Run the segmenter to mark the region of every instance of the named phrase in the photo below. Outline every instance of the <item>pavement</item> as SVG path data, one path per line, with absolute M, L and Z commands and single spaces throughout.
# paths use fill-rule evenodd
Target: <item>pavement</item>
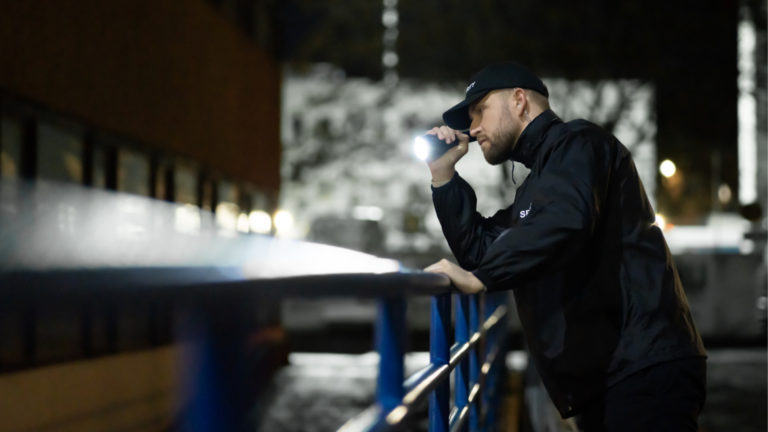
M 372 404 L 374 396 L 378 357 L 374 352 L 360 355 L 338 354 L 305 354 L 295 353 L 290 355 L 290 364 L 279 371 L 273 379 L 272 387 L 253 412 L 260 432 L 334 432 L 348 420 Z M 709 350 L 707 403 L 700 417 L 700 432 L 765 432 L 768 428 L 768 353 L 765 348 Z M 406 374 L 413 373 L 428 363 L 428 353 L 411 353 L 406 359 Z M 571 431 L 571 427 L 558 419 L 544 420 L 532 423 L 539 424 L 540 431 Z M 544 392 L 541 397 L 548 398 Z
M 707 363 L 707 401 L 699 419 L 700 431 L 705 432 L 765 432 L 768 428 L 768 353 L 764 347 L 757 349 L 728 349 L 708 350 L 709 357 Z

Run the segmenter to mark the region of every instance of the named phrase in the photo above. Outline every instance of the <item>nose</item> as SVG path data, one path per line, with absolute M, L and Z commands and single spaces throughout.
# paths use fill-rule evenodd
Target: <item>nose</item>
M 471 124 L 470 128 L 469 135 L 473 137 L 477 137 L 477 136 L 482 130 L 481 126 L 479 125 L 473 128 Z

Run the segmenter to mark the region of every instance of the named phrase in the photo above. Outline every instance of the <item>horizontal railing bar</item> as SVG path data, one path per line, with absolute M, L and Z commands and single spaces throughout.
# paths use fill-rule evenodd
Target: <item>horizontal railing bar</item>
M 499 347 L 497 346 L 486 356 L 486 360 L 481 369 L 481 372 L 477 382 L 474 386 L 468 398 L 468 405 L 473 403 L 475 398 L 479 393 L 485 386 L 485 380 L 489 371 L 491 366 L 495 360 L 496 355 L 499 351 Z
M 471 336 L 469 341 L 461 345 L 455 344 L 451 347 L 450 362 L 449 362 L 452 371 L 468 354 L 471 348 L 480 341 L 481 337 L 495 325 L 499 322 L 502 317 L 506 314 L 508 308 L 504 305 L 500 305 L 488 319 L 483 324 L 480 331 L 475 333 Z
M 461 430 L 463 426 L 466 422 L 468 418 L 469 410 L 469 405 L 467 405 L 462 408 L 460 412 L 456 412 L 456 408 L 452 411 L 451 416 L 449 420 L 449 432 L 457 432 Z
M 455 421 L 454 419 L 458 412 L 458 408 L 454 406 L 451 410 L 449 414 L 449 424 Z
M 501 320 L 506 314 L 508 310 L 507 306 L 503 305 L 499 305 L 496 309 L 492 315 L 483 323 L 482 330 L 483 332 L 487 332 L 489 330 Z
M 451 370 L 449 364 L 445 364 L 441 365 L 433 365 L 431 372 L 422 379 L 409 391 L 405 395 L 403 399 L 403 405 L 410 407 L 419 405 L 436 386 L 450 375 Z
M 434 370 L 440 366 L 430 363 L 418 371 L 413 374 L 405 380 L 404 384 L 405 392 L 408 393 L 419 384 L 419 382 L 434 371 Z
M 337 432 L 366 432 L 371 431 L 374 426 L 379 423 L 382 416 L 381 408 L 377 405 L 372 405 L 345 423 Z
M 468 342 L 460 345 L 455 344 L 451 347 L 450 354 L 450 359 L 449 364 L 452 370 L 467 356 L 472 345 Z
M 337 297 L 373 298 L 423 297 L 449 293 L 453 290 L 449 278 L 441 274 L 398 272 L 379 274 L 368 273 L 350 274 L 314 275 L 267 279 L 251 279 L 244 277 L 240 267 L 199 267 L 148 268 L 108 268 L 38 271 L 0 271 L 0 299 L 39 299 L 41 295 L 49 299 L 68 298 L 96 298 L 100 296 L 112 299 L 116 294 L 134 297 L 150 296 L 154 298 L 163 297 L 171 299 L 182 297 L 186 299 L 196 296 L 214 295 L 218 298 L 225 295 L 288 298 L 314 298 Z

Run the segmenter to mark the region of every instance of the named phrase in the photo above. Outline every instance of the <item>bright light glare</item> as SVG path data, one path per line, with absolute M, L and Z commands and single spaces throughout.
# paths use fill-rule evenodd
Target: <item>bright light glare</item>
M 248 217 L 245 213 L 241 213 L 238 217 L 237 222 L 237 230 L 244 233 L 248 233 L 249 231 L 249 221 Z
M 508 369 L 518 371 L 525 371 L 528 364 L 528 354 L 524 351 L 512 351 L 507 354 L 505 361 Z
M 401 267 L 399 262 L 393 260 L 380 258 L 352 250 L 319 244 L 302 242 L 287 241 L 277 238 L 272 240 L 269 253 L 249 261 L 242 266 L 243 275 L 248 278 L 278 278 L 296 276 L 361 273 L 372 273 L 377 274 L 399 272 Z
M 661 228 L 663 231 L 666 225 L 666 224 L 665 220 L 661 214 L 656 214 L 655 219 L 655 224 Z
M 174 228 L 177 232 L 194 235 L 199 235 L 201 224 L 201 218 L 199 208 L 196 206 L 186 204 L 178 207 L 175 209 Z
M 750 19 L 743 19 L 738 26 L 738 41 L 737 45 L 738 59 L 737 65 L 739 73 L 737 79 L 739 93 L 737 105 L 738 135 L 739 200 L 743 204 L 749 204 L 757 200 L 757 150 L 758 146 L 757 125 L 757 101 L 755 97 L 756 77 L 756 71 L 755 56 L 757 37 L 755 24 Z
M 729 203 L 732 197 L 732 192 L 730 188 L 727 184 L 723 184 L 719 187 L 718 192 L 718 198 L 722 204 L 726 204 Z
M 674 175 L 676 171 L 676 167 L 674 163 L 672 161 L 668 160 L 664 160 L 660 165 L 660 171 L 663 176 L 668 178 L 673 176 Z
M 748 239 L 744 239 L 740 241 L 739 246 L 739 250 L 742 255 L 749 255 L 753 253 L 755 249 L 755 244 L 753 240 Z
M 294 218 L 288 211 L 280 210 L 275 214 L 274 221 L 276 227 L 278 231 L 283 231 L 290 230 L 293 226 L 294 222 Z
M 268 213 L 260 210 L 256 210 L 251 212 L 249 218 L 250 231 L 256 233 L 262 234 L 266 234 L 270 232 L 272 228 L 272 219 Z
M 372 206 L 357 206 L 353 208 L 353 218 L 357 220 L 365 220 L 378 221 L 382 219 L 383 215 L 383 211 L 380 207 Z
M 414 142 L 414 152 L 417 158 L 425 161 L 428 157 L 430 152 L 430 148 L 429 144 L 425 139 L 421 137 L 417 137 Z
M 216 207 L 216 221 L 218 226 L 223 229 L 229 231 L 235 231 L 238 227 L 238 221 L 239 207 L 235 204 L 227 202 L 221 202 Z

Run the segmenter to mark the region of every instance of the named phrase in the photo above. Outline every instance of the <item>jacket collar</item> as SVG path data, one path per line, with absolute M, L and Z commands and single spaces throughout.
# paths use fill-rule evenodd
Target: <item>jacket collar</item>
M 523 131 L 511 155 L 510 160 L 516 161 L 522 163 L 530 169 L 535 161 L 541 143 L 544 139 L 548 130 L 554 125 L 562 122 L 553 111 L 549 109 L 543 112 L 529 123 Z

